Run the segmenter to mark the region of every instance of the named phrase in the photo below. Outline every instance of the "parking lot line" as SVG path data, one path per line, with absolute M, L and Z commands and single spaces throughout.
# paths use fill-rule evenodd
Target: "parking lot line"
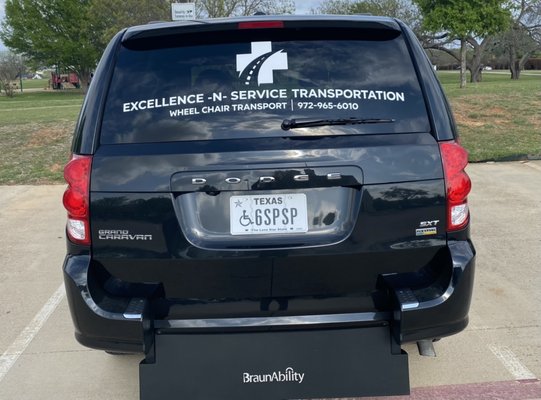
M 65 291 L 64 286 L 62 283 L 31 321 L 8 348 L 0 357 L 0 383 L 6 375 L 37 334 L 65 296 Z
M 509 372 L 513 375 L 516 380 L 528 380 L 537 379 L 535 375 L 526 367 L 521 363 L 516 355 L 508 348 L 504 346 L 497 346 L 492 344 L 488 346 L 491 351 L 501 362 Z
M 512 381 L 492 382 L 469 384 L 440 386 L 417 388 L 412 388 L 410 396 L 386 397 L 377 398 L 380 400 L 480 400 L 536 400 L 541 398 L 541 386 L 539 381 L 535 380 L 527 380 L 525 381 Z

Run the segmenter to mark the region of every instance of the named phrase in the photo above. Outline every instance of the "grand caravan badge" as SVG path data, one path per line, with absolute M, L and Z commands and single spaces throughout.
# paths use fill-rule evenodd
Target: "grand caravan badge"
M 251 42 L 251 53 L 247 54 L 238 54 L 236 57 L 236 69 L 239 74 L 239 79 L 246 85 L 255 86 L 257 80 L 257 85 L 273 83 L 273 72 L 276 70 L 288 70 L 288 61 L 287 54 L 282 49 L 275 51 L 272 50 L 272 42 Z

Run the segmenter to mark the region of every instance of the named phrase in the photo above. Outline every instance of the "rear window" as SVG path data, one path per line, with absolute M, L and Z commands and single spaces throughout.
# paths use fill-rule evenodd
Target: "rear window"
M 424 100 L 410 56 L 402 36 L 398 32 L 393 37 L 352 39 L 350 35 L 332 35 L 332 40 L 326 40 L 321 31 L 309 39 L 304 34 L 302 40 L 284 39 L 283 32 L 277 40 L 250 40 L 251 36 L 247 31 L 244 42 L 237 37 L 235 41 L 192 45 L 181 37 L 176 41 L 177 45 L 164 47 L 159 38 L 154 38 L 157 46 L 124 46 L 120 48 L 104 111 L 101 136 L 101 144 L 296 136 L 301 135 L 339 135 L 428 132 L 429 124 Z M 286 131 L 281 128 L 282 120 L 300 120 L 358 118 L 393 120 L 385 123 L 291 129 Z

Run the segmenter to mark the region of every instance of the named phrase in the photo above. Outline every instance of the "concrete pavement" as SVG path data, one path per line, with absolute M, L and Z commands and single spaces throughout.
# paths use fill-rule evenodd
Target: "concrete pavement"
M 537 379 L 541 377 L 541 220 L 541 161 L 474 164 L 467 169 L 474 183 L 469 205 L 472 211 L 472 236 L 478 252 L 476 281 L 470 326 L 462 333 L 436 343 L 437 358 L 419 357 L 415 345 L 406 345 L 405 349 L 410 355 L 410 379 L 414 398 L 484 398 L 481 393 L 501 393 L 504 398 L 541 398 L 541 387 Z M 0 399 L 71 399 L 138 399 L 138 364 L 140 356 L 113 356 L 79 346 L 73 338 L 73 330 L 65 298 L 58 290 L 62 282 L 61 265 L 65 251 L 64 240 L 65 214 L 61 205 L 62 186 L 3 186 L 0 192 L 0 355 Z

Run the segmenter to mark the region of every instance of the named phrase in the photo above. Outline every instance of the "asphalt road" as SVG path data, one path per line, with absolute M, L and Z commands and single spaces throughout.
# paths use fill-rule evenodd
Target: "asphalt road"
M 412 399 L 541 399 L 541 301 L 541 161 L 475 164 L 467 169 L 474 183 L 469 205 L 472 211 L 472 236 L 478 252 L 475 290 L 469 328 L 460 334 L 436 343 L 437 358 L 419 357 L 415 344 L 404 346 L 410 355 L 410 378 L 412 389 Z M 76 343 L 62 286 L 61 265 L 64 255 L 64 212 L 60 204 L 63 186 L 0 186 L 0 354 L 0 399 L 56 399 L 138 399 L 138 356 L 111 356 L 103 352 L 87 349 Z

